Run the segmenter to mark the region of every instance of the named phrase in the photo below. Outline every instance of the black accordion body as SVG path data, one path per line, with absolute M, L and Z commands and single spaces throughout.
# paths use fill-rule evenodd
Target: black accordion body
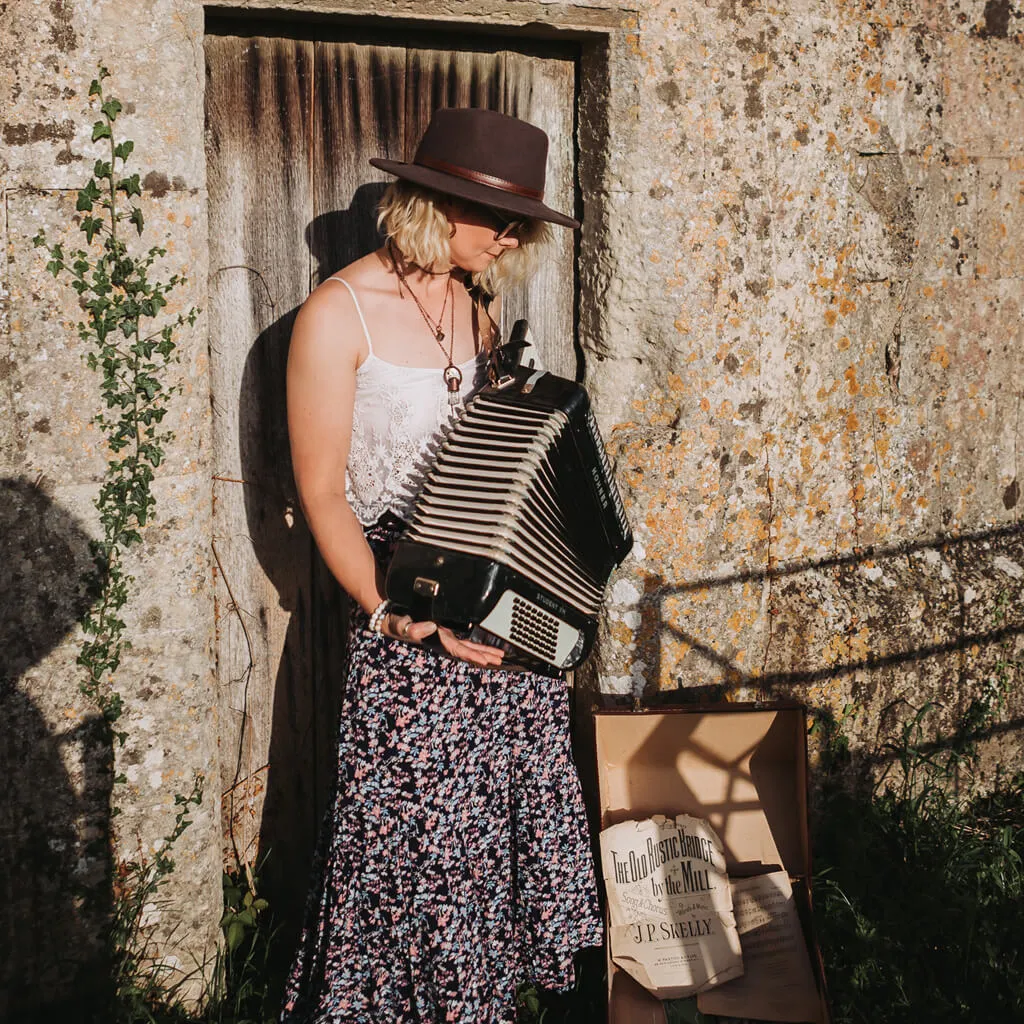
M 631 550 L 632 536 L 584 388 L 573 382 L 539 370 L 512 368 L 476 394 L 447 435 L 426 478 L 408 527 L 399 541 L 387 574 L 387 597 L 418 620 L 431 620 L 467 633 L 471 639 L 503 648 L 513 661 L 545 671 L 572 669 L 584 661 L 594 642 L 597 619 L 609 575 Z

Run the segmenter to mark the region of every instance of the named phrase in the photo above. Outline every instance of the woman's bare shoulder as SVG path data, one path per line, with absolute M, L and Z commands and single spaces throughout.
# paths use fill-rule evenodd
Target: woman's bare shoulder
M 371 253 L 336 272 L 331 278 L 340 278 L 351 286 L 353 292 L 337 281 L 327 278 L 312 291 L 300 308 L 293 331 L 292 345 L 302 350 L 315 350 L 328 357 L 362 360 L 369 353 L 360 315 L 361 298 L 365 290 L 372 289 L 382 263 L 376 253 Z

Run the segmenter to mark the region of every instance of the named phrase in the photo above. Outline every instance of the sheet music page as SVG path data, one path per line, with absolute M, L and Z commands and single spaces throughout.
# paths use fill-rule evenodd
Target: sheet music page
M 744 973 L 742 977 L 698 995 L 698 1008 L 702 1013 L 741 1018 L 753 1018 L 788 1024 L 822 1024 L 821 1005 L 810 960 L 787 872 L 779 871 L 753 877 L 731 880 L 733 907 L 743 955 Z
M 608 895 L 610 948 L 612 960 L 655 995 L 663 999 L 684 997 L 743 973 L 743 967 L 731 904 L 732 900 L 721 841 L 706 821 L 681 814 L 674 820 L 658 814 L 650 819 L 624 822 L 603 830 L 600 837 L 603 871 Z

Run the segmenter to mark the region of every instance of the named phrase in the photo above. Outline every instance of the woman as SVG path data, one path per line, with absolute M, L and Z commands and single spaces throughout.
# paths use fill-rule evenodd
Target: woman
M 446 421 L 484 380 L 487 352 L 498 339 L 485 296 L 525 271 L 549 224 L 579 225 L 542 203 L 547 136 L 528 123 L 483 109 L 450 109 L 436 112 L 411 163 L 370 161 L 398 177 L 380 204 L 387 245 L 348 266 L 313 292 L 298 314 L 290 348 L 287 389 L 293 463 L 302 506 L 325 562 L 355 602 L 340 730 L 337 794 L 324 822 L 304 933 L 289 978 L 281 1021 L 368 1024 L 438 1021 L 483 1024 L 515 1021 L 515 987 L 524 980 L 563 991 L 572 985 L 572 954 L 602 938 L 583 806 L 569 749 L 567 696 L 563 681 L 502 667 L 502 650 L 459 638 L 445 627 L 400 615 L 384 598 L 385 567 L 426 462 Z

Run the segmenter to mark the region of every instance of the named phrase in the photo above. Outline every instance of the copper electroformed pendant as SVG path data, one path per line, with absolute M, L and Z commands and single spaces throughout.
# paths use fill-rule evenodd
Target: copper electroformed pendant
M 461 400 L 461 388 L 463 375 L 459 367 L 449 362 L 449 365 L 444 369 L 443 378 L 447 388 L 448 398 L 448 402 L 450 406 L 456 406 L 460 404 Z

